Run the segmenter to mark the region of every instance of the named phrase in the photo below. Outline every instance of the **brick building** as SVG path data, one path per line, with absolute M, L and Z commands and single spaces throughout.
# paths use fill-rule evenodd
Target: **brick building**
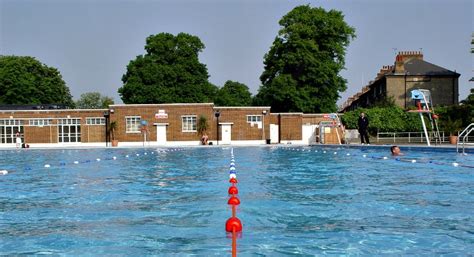
M 349 111 L 361 107 L 365 108 L 373 105 L 378 101 L 388 98 L 394 98 L 395 104 L 403 108 L 407 108 L 413 104 L 410 92 L 414 89 L 426 89 L 430 90 L 434 105 L 449 105 L 458 104 L 458 79 L 460 74 L 449 70 L 428 62 L 423 59 L 423 54 L 418 51 L 410 51 L 406 52 L 399 52 L 396 58 L 394 65 L 383 66 L 373 81 L 370 81 L 368 85 L 362 88 L 362 90 L 353 96 L 348 98 L 340 109 L 341 112 Z
M 12 110 L 0 109 L 0 147 L 11 147 L 15 145 L 16 133 L 19 132 L 23 141 L 35 147 L 54 145 L 75 145 L 104 146 L 107 139 L 107 128 L 112 122 L 116 122 L 115 138 L 123 145 L 147 145 L 151 146 L 168 145 L 199 145 L 201 136 L 197 132 L 198 119 L 202 116 L 206 118 L 208 127 L 206 133 L 213 144 L 230 144 L 235 145 L 277 143 L 294 143 L 303 144 L 320 143 L 324 138 L 324 143 L 338 143 L 339 139 L 335 135 L 340 132 L 336 131 L 337 121 L 329 114 L 277 113 L 270 113 L 270 107 L 218 107 L 211 103 L 194 103 L 192 104 L 148 104 L 112 105 L 107 109 L 58 109 L 38 108 L 23 110 L 16 108 Z

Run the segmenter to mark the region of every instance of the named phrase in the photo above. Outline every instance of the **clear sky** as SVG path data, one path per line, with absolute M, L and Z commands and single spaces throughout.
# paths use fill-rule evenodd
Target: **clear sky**
M 348 46 L 346 58 L 346 70 L 341 73 L 348 82 L 348 89 L 340 95 L 339 104 L 358 91 L 375 77 L 380 68 L 394 63 L 396 51 L 416 51 L 422 49 L 426 61 L 459 73 L 460 100 L 465 99 L 474 83 L 467 81 L 472 77 L 474 54 L 470 54 L 470 43 L 474 25 L 472 0 L 329 0 L 323 1 L 273 0 L 77 0 L 0 0 L 0 55 L 33 56 L 46 65 L 59 69 L 76 101 L 82 93 L 94 91 L 113 97 L 116 103 L 122 103 L 117 91 L 122 85 L 121 78 L 129 61 L 144 53 L 145 40 L 149 35 L 167 32 L 174 34 L 185 32 L 199 37 L 206 47 L 200 55 L 201 62 L 207 65 L 211 82 L 220 87 L 228 80 L 238 81 L 247 85 L 252 93 L 256 93 L 260 85 L 259 77 L 263 70 L 263 60 L 280 28 L 277 21 L 297 5 L 309 4 L 313 7 L 321 6 L 327 9 L 337 9 L 344 13 L 346 22 L 356 29 L 357 38 Z

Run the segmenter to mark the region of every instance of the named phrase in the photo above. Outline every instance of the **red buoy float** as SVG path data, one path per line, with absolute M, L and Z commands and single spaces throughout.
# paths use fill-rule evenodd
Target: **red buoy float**
M 230 197 L 228 201 L 228 204 L 231 205 L 239 205 L 240 203 L 240 202 L 239 198 L 233 195 L 233 196 Z
M 230 188 L 229 186 L 228 193 L 228 194 L 232 195 L 236 195 L 238 194 L 238 190 L 237 187 L 233 186 L 231 186 Z
M 228 181 L 231 183 L 236 184 L 237 183 L 237 179 L 236 178 L 232 178 Z
M 240 220 L 236 217 L 230 217 L 226 222 L 226 231 L 229 232 L 238 232 L 242 231 L 242 224 Z

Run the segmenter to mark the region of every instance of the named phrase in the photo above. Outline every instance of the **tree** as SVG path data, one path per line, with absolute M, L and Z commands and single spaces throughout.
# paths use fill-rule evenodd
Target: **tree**
M 296 7 L 281 19 L 279 23 L 281 28 L 270 50 L 264 57 L 264 71 L 260 78 L 262 84 L 256 97 L 255 104 L 262 105 L 270 105 L 273 111 L 332 112 L 337 110 L 336 102 L 339 97 L 339 92 L 346 90 L 346 80 L 339 75 L 345 64 L 345 51 L 351 39 L 355 37 L 355 29 L 351 27 L 345 22 L 342 12 L 334 10 L 327 11 L 322 8 L 312 8 L 307 5 Z
M 197 124 L 197 129 L 198 135 L 203 136 L 201 135 L 205 134 L 209 127 L 208 121 L 206 116 L 202 115 L 200 115 Z
M 66 85 L 60 73 L 57 69 L 44 65 L 33 57 L 25 56 L 0 56 L 0 104 L 12 104 L 16 105 L 37 104 L 63 104 L 69 107 L 74 107 L 74 103 L 69 89 Z
M 185 33 L 180 33 L 176 36 L 168 33 L 160 33 L 160 34 L 149 36 L 146 41 L 145 49 L 147 53 L 139 56 L 128 64 L 126 73 L 123 75 L 122 80 L 124 84 L 118 91 L 124 103 L 129 104 L 133 103 L 137 104 L 150 103 L 173 103 L 180 102 L 184 103 L 193 102 L 212 102 L 217 91 L 217 87 L 211 84 L 208 80 L 209 75 L 206 66 L 199 62 L 198 55 L 205 47 L 199 38 Z
M 471 54 L 474 53 L 474 33 L 472 33 L 471 38 Z M 470 80 L 471 82 L 474 81 L 474 77 L 473 76 Z
M 98 92 L 89 92 L 87 93 L 81 94 L 80 98 L 76 103 L 76 108 L 81 109 L 95 109 L 108 108 L 108 106 L 114 104 L 114 102 L 112 98 L 111 97 L 103 96 Z
M 470 93 L 466 98 L 466 99 L 461 101 L 462 104 L 466 105 L 470 105 L 474 106 L 474 88 L 472 88 L 470 89 Z
M 215 104 L 219 106 L 247 106 L 251 105 L 252 101 L 252 97 L 248 87 L 244 84 L 228 80 L 223 87 L 218 90 L 216 99 L 214 101 Z
M 474 33 L 472 33 L 471 38 L 472 36 L 471 41 L 471 53 L 474 53 Z

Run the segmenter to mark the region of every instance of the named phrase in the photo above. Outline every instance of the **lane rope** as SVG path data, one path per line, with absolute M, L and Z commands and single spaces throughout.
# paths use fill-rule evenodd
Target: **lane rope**
M 225 227 L 225 231 L 232 234 L 232 257 L 237 257 L 237 234 L 242 232 L 242 223 L 238 217 L 237 219 L 236 212 L 236 206 L 240 205 L 240 200 L 238 197 L 237 178 L 235 165 L 235 161 L 233 152 L 233 148 L 231 148 L 231 161 L 229 167 L 229 182 L 231 185 L 228 190 L 228 195 L 230 196 L 227 203 L 231 206 L 232 211 L 232 215 L 226 222 Z
M 158 149 L 154 151 L 144 151 L 136 153 L 130 154 L 126 154 L 123 159 L 119 156 L 116 156 L 101 158 L 98 157 L 94 159 L 79 160 L 75 160 L 71 162 L 60 161 L 53 163 L 46 163 L 39 167 L 40 168 L 35 168 L 35 170 L 43 168 L 44 169 L 48 169 L 56 167 L 61 167 L 63 168 L 70 165 L 75 165 L 75 166 L 83 164 L 89 164 L 95 162 L 99 162 L 120 160 L 129 160 L 134 159 L 130 157 L 136 156 L 138 158 L 142 158 L 146 156 L 150 153 L 149 157 L 156 154 L 154 153 L 176 152 L 186 150 L 183 148 L 174 148 L 172 149 Z M 13 170 L 4 170 L 0 170 L 0 175 L 6 175 L 17 171 Z M 27 171 L 33 170 L 34 167 L 30 166 L 31 165 L 26 164 L 22 170 Z

